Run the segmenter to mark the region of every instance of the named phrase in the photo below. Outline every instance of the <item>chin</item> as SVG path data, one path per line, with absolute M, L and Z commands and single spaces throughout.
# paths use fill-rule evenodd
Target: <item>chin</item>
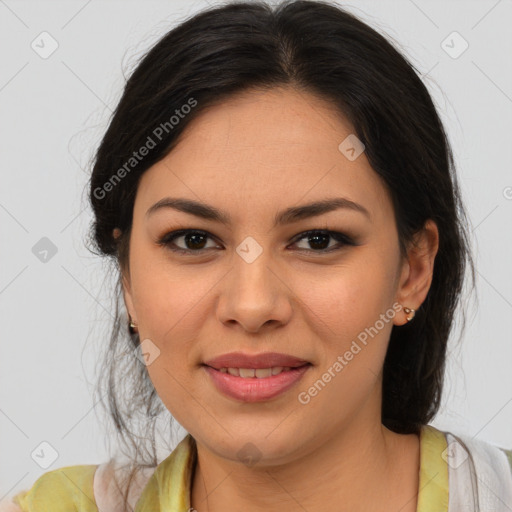
M 196 439 L 219 457 L 236 462 L 242 463 L 248 467 L 277 466 L 291 462 L 303 452 L 308 440 L 300 437 L 281 426 L 276 427 L 282 419 L 273 423 L 273 428 L 255 428 L 254 424 L 260 425 L 258 421 L 252 420 L 252 425 L 242 430 L 233 429 L 226 427 L 227 432 L 237 432 L 231 436 L 222 429 L 217 429 L 218 435 L 212 436 L 212 432 L 202 433 Z

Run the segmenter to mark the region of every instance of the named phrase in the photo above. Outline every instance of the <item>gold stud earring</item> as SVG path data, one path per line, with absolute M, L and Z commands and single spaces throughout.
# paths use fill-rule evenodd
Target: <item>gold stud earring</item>
M 129 331 L 131 334 L 135 334 L 139 331 L 137 331 L 138 326 L 132 320 L 130 314 L 129 317 Z
M 404 306 L 404 311 L 406 315 L 407 322 L 411 321 L 414 318 L 416 310 L 411 308 L 405 307 Z

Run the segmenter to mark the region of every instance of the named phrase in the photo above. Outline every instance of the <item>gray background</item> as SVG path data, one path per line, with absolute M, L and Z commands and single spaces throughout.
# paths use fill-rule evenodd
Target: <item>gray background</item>
M 0 191 L 0 326 L 1 330 L 0 389 L 0 499 L 29 487 L 39 475 L 55 468 L 77 464 L 97 464 L 108 460 L 102 416 L 92 399 L 98 348 L 107 341 L 112 307 L 104 263 L 85 249 L 84 241 L 91 218 L 84 191 L 90 159 L 123 88 L 123 68 L 128 74 L 135 59 L 178 21 L 208 5 L 204 2 L 168 1 L 76 1 L 48 2 L 0 0 L 0 31 L 2 35 L 0 77 L 1 182 Z M 469 299 L 468 327 L 461 345 L 451 342 L 443 407 L 432 425 L 460 434 L 479 438 L 502 447 L 512 448 L 512 273 L 510 264 L 512 249 L 512 139 L 512 58 L 512 0 L 450 1 L 403 0 L 390 2 L 373 0 L 340 3 L 398 43 L 420 71 L 439 108 L 453 146 L 463 193 L 472 223 L 473 248 L 476 260 L 478 302 Z M 58 250 L 43 263 L 32 250 L 46 236 Z M 31 456 L 32 452 L 51 454 L 48 442 L 59 455 L 47 469 L 39 466 Z M 48 50 L 52 41 L 40 33 L 46 30 L 59 46 L 48 58 L 42 58 L 31 46 L 33 41 Z M 459 56 L 464 40 L 450 34 L 456 30 L 470 46 Z

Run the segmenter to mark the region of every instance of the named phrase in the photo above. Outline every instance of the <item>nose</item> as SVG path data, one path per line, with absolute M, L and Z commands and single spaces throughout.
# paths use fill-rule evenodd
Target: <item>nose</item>
M 293 311 L 292 304 L 293 292 L 286 280 L 285 276 L 280 273 L 276 265 L 272 265 L 270 251 L 263 251 L 253 262 L 247 261 L 242 257 L 235 257 L 233 267 L 222 282 L 217 309 L 218 320 L 229 326 L 237 325 L 246 332 L 254 333 L 286 325 L 290 321 Z

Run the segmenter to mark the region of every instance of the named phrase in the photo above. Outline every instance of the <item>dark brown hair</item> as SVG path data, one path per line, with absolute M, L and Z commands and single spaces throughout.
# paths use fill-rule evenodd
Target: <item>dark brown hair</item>
M 90 182 L 90 198 L 95 216 L 91 234 L 95 252 L 111 257 L 118 280 L 115 321 L 101 376 L 108 394 L 108 408 L 118 434 L 131 448 L 134 461 L 139 456 L 141 465 L 157 465 L 154 431 L 155 419 L 165 411 L 144 367 L 135 357 L 121 358 L 122 353 L 130 353 L 140 342 L 137 335 L 129 335 L 121 292 L 121 271 L 129 267 L 128 250 L 135 194 L 141 174 L 172 151 L 185 127 L 201 112 L 242 90 L 288 86 L 325 99 L 352 124 L 358 138 L 365 144 L 366 157 L 391 194 L 402 254 L 428 218 L 438 225 L 440 239 L 430 291 L 412 323 L 393 328 L 383 370 L 382 423 L 397 433 L 416 433 L 434 417 L 440 406 L 447 344 L 460 298 L 467 263 L 474 283 L 474 269 L 468 243 L 467 220 L 460 196 L 451 148 L 433 102 L 415 67 L 385 37 L 339 6 L 320 1 L 286 1 L 275 7 L 256 1 L 233 3 L 204 10 L 165 34 L 142 58 L 129 78 L 96 154 Z M 126 166 L 135 151 L 148 144 L 148 136 L 157 144 L 144 157 Z M 113 238 L 114 227 L 123 231 L 118 241 Z M 143 435 L 136 434 L 137 417 Z

